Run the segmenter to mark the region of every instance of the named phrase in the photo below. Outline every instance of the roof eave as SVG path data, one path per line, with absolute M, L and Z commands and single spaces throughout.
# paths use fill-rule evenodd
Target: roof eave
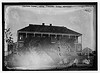
M 52 34 L 59 35 L 63 35 L 76 36 L 82 36 L 82 34 L 77 33 L 79 34 L 74 34 L 62 33 L 58 33 L 46 32 L 34 32 L 24 31 L 20 31 L 19 29 L 18 33 L 33 33 L 37 34 L 35 33 L 40 34 Z

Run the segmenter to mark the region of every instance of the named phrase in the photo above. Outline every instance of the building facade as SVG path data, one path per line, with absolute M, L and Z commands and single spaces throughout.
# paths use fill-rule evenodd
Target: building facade
M 38 41 L 36 40 L 41 41 L 36 43 L 41 43 L 41 45 L 48 46 L 46 45 L 51 44 L 53 47 L 53 44 L 56 44 L 57 47 L 56 48 L 60 51 L 64 49 L 67 49 L 67 51 L 76 52 L 76 51 L 79 52 L 82 50 L 82 34 L 79 33 L 74 31 L 62 26 L 63 27 L 59 26 L 52 26 L 52 24 L 48 25 L 45 25 L 43 22 L 42 25 L 28 24 L 30 25 L 17 31 L 18 37 L 17 44 L 18 42 L 18 47 L 22 47 L 26 45 L 24 44 L 26 44 L 33 40 L 34 41 Z

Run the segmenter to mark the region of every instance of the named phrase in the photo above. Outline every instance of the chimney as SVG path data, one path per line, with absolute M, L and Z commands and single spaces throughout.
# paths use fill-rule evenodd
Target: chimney
M 52 26 L 52 24 L 49 25 Z
M 42 23 L 43 27 L 45 24 L 46 23 Z

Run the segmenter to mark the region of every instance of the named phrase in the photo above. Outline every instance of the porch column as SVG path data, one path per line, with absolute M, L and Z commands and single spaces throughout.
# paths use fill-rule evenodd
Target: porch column
M 33 33 L 34 35 L 35 38 L 35 33 Z
M 77 40 L 76 35 L 74 35 L 75 37 L 75 42 L 74 40 L 75 48 L 74 52 L 77 52 L 77 48 L 78 38 Z
M 18 49 L 18 44 L 19 36 L 19 32 L 17 32 L 17 46 L 16 46 Z
M 42 36 L 44 34 L 41 34 L 41 38 Z
M 70 34 L 69 37 L 70 39 Z
M 50 37 L 50 34 L 48 34 L 48 37 Z
M 81 46 L 82 44 L 82 35 L 81 37 Z
M 62 35 L 61 35 L 62 37 L 64 36 Z
M 27 32 L 26 34 L 26 39 L 27 37 Z

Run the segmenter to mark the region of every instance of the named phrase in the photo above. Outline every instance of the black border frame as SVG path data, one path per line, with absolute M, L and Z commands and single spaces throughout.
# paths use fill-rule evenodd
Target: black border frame
M 94 5 L 96 7 L 96 26 L 95 27 L 96 29 L 95 29 L 96 34 L 95 35 L 96 37 L 95 39 L 96 39 L 96 47 L 95 48 L 96 48 L 96 60 L 95 60 L 96 62 L 95 63 L 96 63 L 95 69 L 96 71 L 98 70 L 98 29 L 97 28 L 98 28 L 98 19 L 97 18 L 98 18 L 97 16 L 98 16 L 98 2 L 2 2 L 2 71 L 9 71 L 9 70 L 6 69 L 4 65 L 4 28 L 5 28 L 5 19 L 4 19 L 5 15 L 4 15 L 5 10 L 4 7 L 5 5 Z M 50 69 L 49 70 L 46 70 L 46 71 L 62 71 L 62 70 L 56 70 L 54 69 L 54 70 L 50 70 Z M 16 71 L 30 71 L 30 70 L 16 70 Z M 39 71 L 45 71 L 45 70 L 39 70 Z M 10 71 L 15 71 L 15 70 L 10 70 Z M 84 70 L 84 71 L 89 71 L 89 70 Z M 35 71 L 38 71 L 38 70 L 35 70 Z M 34 70 L 32 70 L 33 72 Z M 80 70 L 78 70 L 79 72 Z M 67 71 L 67 70 L 66 71 Z M 83 70 L 82 71 L 83 71 Z M 90 71 L 91 71 L 91 70 Z

